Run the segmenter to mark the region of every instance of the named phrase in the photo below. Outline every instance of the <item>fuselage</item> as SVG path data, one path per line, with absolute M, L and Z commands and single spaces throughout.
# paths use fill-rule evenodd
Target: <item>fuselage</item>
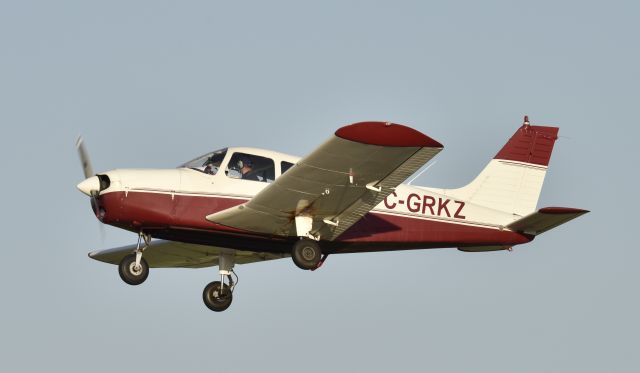
M 247 202 L 300 158 L 284 154 L 255 148 L 229 148 L 218 154 L 219 159 L 212 173 L 204 167 L 182 167 L 174 169 L 118 169 L 98 174 L 104 182 L 92 206 L 96 215 L 103 223 L 135 232 L 145 231 L 155 238 L 264 252 L 289 252 L 294 237 L 271 236 L 244 231 L 212 223 L 204 219 L 208 215 Z M 345 252 L 480 246 L 511 246 L 532 241 L 532 236 L 511 231 L 504 227 L 521 216 L 476 205 L 451 195 L 444 190 L 400 184 L 387 198 L 335 240 L 322 243 L 328 252 Z M 237 154 L 249 154 L 273 161 L 274 168 L 255 180 L 242 179 L 235 168 Z M 78 187 L 86 193 L 90 187 Z

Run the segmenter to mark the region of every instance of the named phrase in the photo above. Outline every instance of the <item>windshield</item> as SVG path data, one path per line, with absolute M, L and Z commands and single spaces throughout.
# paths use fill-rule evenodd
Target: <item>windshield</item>
M 220 165 L 224 158 L 227 152 L 227 148 L 225 148 L 204 155 L 185 163 L 179 167 L 189 168 L 195 170 L 205 173 L 209 174 L 214 175 L 218 172 Z

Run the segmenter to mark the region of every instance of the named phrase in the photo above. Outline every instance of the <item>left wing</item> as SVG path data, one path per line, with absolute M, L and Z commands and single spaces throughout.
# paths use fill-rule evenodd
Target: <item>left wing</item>
M 443 147 L 440 143 L 413 129 L 397 124 L 381 122 L 362 122 L 340 128 L 335 135 L 268 186 L 247 203 L 207 216 L 207 220 L 219 224 L 262 234 L 282 236 L 293 236 L 300 235 L 296 228 L 295 217 L 304 216 L 313 218 L 308 234 L 326 240 L 334 240 L 384 199 L 401 183 L 441 151 Z
M 260 253 L 209 246 L 171 241 L 159 240 L 154 240 L 144 251 L 144 258 L 151 268 L 174 268 L 178 267 L 187 268 L 200 268 L 218 265 L 219 256 L 223 253 L 235 252 L 235 264 L 243 264 L 278 259 L 290 256 L 285 254 Z M 89 253 L 89 257 L 96 260 L 104 262 L 118 265 L 125 256 L 134 253 L 137 245 L 129 245 L 121 247 L 103 250 L 97 250 Z

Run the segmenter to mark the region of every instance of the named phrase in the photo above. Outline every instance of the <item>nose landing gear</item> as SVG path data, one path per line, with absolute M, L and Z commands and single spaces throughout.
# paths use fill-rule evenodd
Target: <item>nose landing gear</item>
M 121 279 L 126 283 L 130 285 L 138 285 L 143 283 L 147 279 L 149 272 L 149 267 L 147 262 L 142 256 L 143 251 L 150 245 L 150 236 L 141 232 L 139 235 L 138 244 L 134 253 L 126 256 L 122 259 L 118 267 Z M 144 247 L 141 247 L 141 242 L 144 238 Z

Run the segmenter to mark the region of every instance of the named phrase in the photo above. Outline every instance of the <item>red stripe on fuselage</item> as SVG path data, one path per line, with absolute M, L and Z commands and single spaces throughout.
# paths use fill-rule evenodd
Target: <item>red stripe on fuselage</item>
M 248 199 L 228 198 L 218 196 L 190 195 L 184 195 L 176 194 L 130 191 L 128 192 L 112 192 L 100 196 L 100 204 L 105 210 L 104 223 L 113 225 L 133 231 L 148 227 L 156 228 L 181 227 L 192 229 L 213 230 L 218 231 L 241 232 L 240 230 L 211 223 L 204 218 L 209 214 L 223 210 L 245 203 Z
M 111 192 L 100 196 L 100 206 L 106 211 L 102 222 L 136 232 L 142 229 L 163 232 L 158 238 L 174 239 L 178 238 L 183 242 L 206 243 L 206 233 L 210 233 L 212 238 L 209 244 L 213 245 L 220 244 L 220 235 L 244 236 L 252 239 L 273 240 L 270 237 L 212 223 L 206 220 L 205 216 L 243 203 L 249 200 L 230 197 L 176 194 L 131 191 L 127 192 Z M 510 231 L 471 225 L 387 213 L 370 212 L 351 227 L 335 241 L 326 243 L 326 246 L 338 252 L 351 251 L 356 247 L 360 251 L 369 251 L 420 248 L 453 247 L 488 245 L 514 245 L 529 242 L 532 237 Z M 192 241 L 189 231 L 194 231 Z M 260 251 L 273 251 L 266 248 Z

